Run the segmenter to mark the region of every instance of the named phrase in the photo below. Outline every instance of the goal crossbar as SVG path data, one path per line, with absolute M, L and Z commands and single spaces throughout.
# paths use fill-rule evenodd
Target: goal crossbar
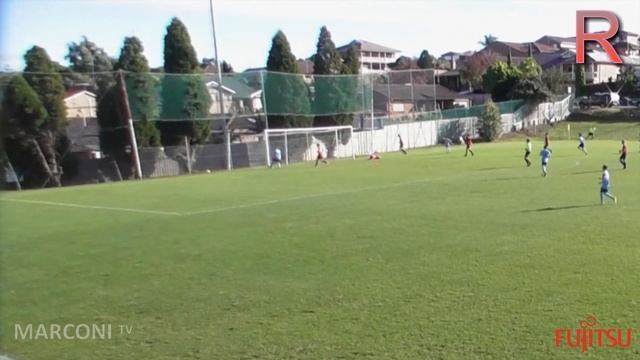
M 351 157 L 355 160 L 355 154 L 354 143 L 351 139 L 353 138 L 353 126 L 345 125 L 341 126 L 313 127 L 309 128 L 291 128 L 269 129 L 265 129 L 262 134 L 265 146 L 266 160 L 267 166 L 271 166 L 273 159 L 272 142 L 270 137 L 282 137 L 283 141 L 282 145 L 284 152 L 284 163 L 288 165 L 290 161 L 290 156 L 289 135 L 306 135 L 305 151 L 309 151 L 311 145 L 313 144 L 308 137 L 320 134 L 328 134 L 333 135 L 333 144 L 336 148 L 340 145 L 341 134 L 347 130 L 350 144 L 343 145 L 343 148 L 350 148 L 348 156 L 336 156 L 337 151 L 334 151 L 334 156 L 339 157 Z

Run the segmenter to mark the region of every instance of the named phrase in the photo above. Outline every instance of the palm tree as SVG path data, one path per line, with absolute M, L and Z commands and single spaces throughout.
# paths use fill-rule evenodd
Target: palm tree
M 483 41 L 479 41 L 479 45 L 480 44 L 486 47 L 492 43 L 496 42 L 498 39 L 498 38 L 490 34 L 486 35 L 484 35 L 484 39 Z

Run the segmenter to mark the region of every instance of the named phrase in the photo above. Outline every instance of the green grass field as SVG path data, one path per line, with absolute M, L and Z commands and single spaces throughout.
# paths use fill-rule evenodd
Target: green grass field
M 577 151 L 575 142 L 554 142 L 549 178 L 541 178 L 537 155 L 531 168 L 524 167 L 522 141 L 477 145 L 475 157 L 464 158 L 459 146 L 449 155 L 441 147 L 402 154 L 383 154 L 382 161 L 342 160 L 315 169 L 309 162 L 274 170 L 256 169 L 184 177 L 1 194 L 0 203 L 0 353 L 16 359 L 534 359 L 639 358 L 640 333 L 634 333 L 632 349 L 591 349 L 585 354 L 575 349 L 555 349 L 555 328 L 574 328 L 589 314 L 595 314 L 601 326 L 640 329 L 640 224 L 640 165 L 637 142 L 631 143 L 630 169 L 623 172 L 617 162 L 618 141 L 590 141 L 588 158 Z M 111 340 L 14 340 L 14 324 L 114 324 Z M 602 163 L 611 165 L 613 192 L 620 198 L 619 205 L 599 206 L 599 180 Z M 131 334 L 120 334 L 117 325 L 134 326 Z M 540 142 L 535 142 L 534 155 L 540 150 Z

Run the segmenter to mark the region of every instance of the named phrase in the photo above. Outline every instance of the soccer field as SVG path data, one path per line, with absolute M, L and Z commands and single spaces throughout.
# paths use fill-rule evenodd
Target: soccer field
M 629 169 L 623 172 L 617 161 L 618 141 L 589 141 L 587 158 L 577 150 L 575 141 L 554 142 L 549 177 L 542 179 L 538 156 L 540 141 L 534 143 L 533 167 L 524 167 L 522 142 L 477 145 L 475 157 L 464 158 L 460 145 L 447 155 L 442 147 L 399 154 L 382 154 L 382 161 L 342 160 L 314 168 L 310 162 L 279 169 L 254 169 L 202 175 L 2 194 L 0 201 L 0 354 L 17 359 L 462 359 L 488 358 L 503 359 L 638 358 L 640 341 L 635 332 L 631 349 L 591 348 L 584 355 L 579 349 L 555 348 L 555 328 L 579 328 L 578 322 L 591 313 L 598 317 L 598 326 L 640 329 L 640 224 L 640 166 L 637 143 L 630 143 Z M 112 324 L 112 337 L 104 340 L 15 340 L 15 324 Z M 602 164 L 611 167 L 612 190 L 620 204 L 599 205 L 599 177 Z M 132 326 L 130 333 L 121 333 L 119 325 Z

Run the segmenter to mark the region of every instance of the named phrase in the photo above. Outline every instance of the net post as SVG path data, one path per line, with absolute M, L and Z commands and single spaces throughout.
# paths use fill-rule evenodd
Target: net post
M 260 79 L 262 94 L 263 107 L 265 119 L 265 129 L 269 129 L 268 115 L 268 111 L 267 106 L 265 89 L 264 82 L 264 70 L 260 70 Z
M 338 148 L 339 144 L 338 139 L 338 128 L 334 129 L 334 133 L 335 141 L 334 139 L 335 146 L 334 155 L 338 153 Z M 338 157 L 337 155 L 336 158 Z
M 289 165 L 289 155 L 288 142 L 288 132 L 285 131 L 284 134 L 284 141 L 285 159 L 285 164 L 288 165 Z
M 370 142 L 370 153 L 373 153 L 374 149 L 374 97 L 374 89 L 373 76 L 374 76 L 372 73 L 371 78 L 371 124 L 370 133 L 371 137 Z
M 16 184 L 17 190 L 20 191 L 22 190 L 20 182 L 17 174 L 14 169 L 10 160 L 8 156 L 5 151 L 5 156 L 8 167 L 11 172 Z
M 127 91 L 124 79 L 123 71 L 119 70 L 119 75 L 120 89 L 123 97 L 124 109 L 126 117 L 128 120 L 128 127 L 130 139 L 131 146 L 131 150 L 135 167 L 135 175 L 138 179 L 142 179 L 142 173 L 139 154 L 138 150 L 136 137 L 131 112 Z
M 265 151 L 266 161 L 267 167 L 270 167 L 271 163 L 270 151 L 269 142 L 269 132 L 266 128 L 264 131 L 263 129 L 263 134 L 265 146 Z
M 352 151 L 352 158 L 354 161 L 356 157 L 355 150 L 355 142 L 353 136 L 353 126 L 351 126 L 349 130 L 350 130 L 350 139 Z
M 189 142 L 187 135 L 186 137 L 185 135 L 184 140 L 186 153 L 187 161 L 187 165 L 188 173 L 191 174 L 192 174 L 192 169 L 191 158 Z

